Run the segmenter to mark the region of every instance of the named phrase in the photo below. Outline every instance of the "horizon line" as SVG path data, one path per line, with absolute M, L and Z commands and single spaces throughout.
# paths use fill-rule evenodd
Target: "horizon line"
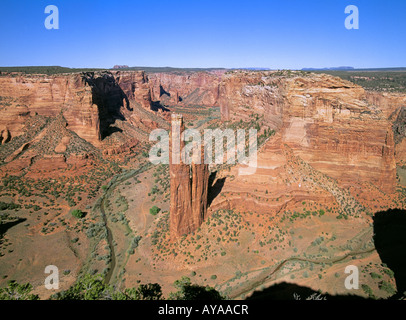
M 388 67 L 355 67 L 349 66 L 327 67 L 313 67 L 291 68 L 281 68 L 259 67 L 252 66 L 250 67 L 186 67 L 164 66 L 130 66 L 122 68 L 106 67 L 68 67 L 60 65 L 13 65 L 11 66 L 0 66 L 0 68 L 37 68 L 42 67 L 55 68 L 78 69 L 97 69 L 108 70 L 112 69 L 114 70 L 139 68 L 140 69 L 144 68 L 175 69 L 201 69 L 224 70 L 251 69 L 261 70 L 268 71 L 287 70 L 308 71 L 316 71 L 320 70 L 325 71 L 344 71 L 365 70 L 388 69 L 406 69 L 406 66 Z

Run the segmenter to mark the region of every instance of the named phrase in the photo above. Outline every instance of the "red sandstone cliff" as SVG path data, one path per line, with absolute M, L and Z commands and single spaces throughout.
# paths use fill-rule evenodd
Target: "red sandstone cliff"
M 50 76 L 13 74 L 0 76 L 0 143 L 4 144 L 34 128 L 29 120 L 37 115 L 51 117 L 62 116 L 65 121 L 60 135 L 41 160 L 36 158 L 41 148 L 30 149 L 46 135 L 54 135 L 54 131 L 38 130 L 39 134 L 11 151 L 2 158 L 6 164 L 0 172 L 20 171 L 30 166 L 36 170 L 51 166 L 55 171 L 66 168 L 68 163 L 79 160 L 84 163 L 92 160 L 80 155 L 67 158 L 64 154 L 72 138 L 71 131 L 95 146 L 103 146 L 105 155 L 114 155 L 136 147 L 141 136 L 147 136 L 151 129 L 164 126 L 168 114 L 150 112 L 152 100 L 160 100 L 168 104 L 203 105 L 207 106 L 220 105 L 222 121 L 248 120 L 253 113 L 263 116 L 265 125 L 278 132 L 259 151 L 257 172 L 250 176 L 238 176 L 238 167 L 233 169 L 234 181 L 227 180 L 222 191 L 229 193 L 225 198 L 218 197 L 213 204 L 213 209 L 221 207 L 277 212 L 290 204 L 308 199 L 323 203 L 352 201 L 351 195 L 337 195 L 350 188 L 361 189 L 370 184 L 381 192 L 392 193 L 396 184 L 396 163 L 403 165 L 406 157 L 405 95 L 367 92 L 361 87 L 329 75 L 286 71 L 266 72 L 233 71 L 229 72 L 165 73 L 150 74 L 148 78 L 142 71 L 118 71 L 80 74 L 66 74 Z M 207 209 L 208 165 L 196 164 L 171 164 L 171 233 L 176 236 L 191 232 L 199 226 L 205 217 Z M 104 146 L 103 138 L 111 133 L 111 126 L 120 121 L 131 129 L 131 136 L 122 143 Z M 267 201 L 273 197 L 282 198 L 276 202 Z M 181 117 L 179 125 L 183 128 Z
M 364 89 L 347 81 L 323 74 L 306 75 L 301 73 L 291 75 L 278 72 L 236 72 L 225 75 L 221 87 L 221 107 L 222 119 L 227 120 L 243 119 L 253 113 L 263 115 L 267 124 L 281 133 L 281 143 L 290 147 L 294 153 L 315 168 L 348 186 L 357 180 L 368 181 L 386 191 L 391 191 L 394 187 L 395 171 L 394 146 L 392 126 L 379 107 L 368 102 Z
M 220 70 L 219 71 L 203 72 L 181 72 L 159 73 L 151 73 L 148 75 L 153 101 L 160 101 L 167 105 L 172 105 L 176 104 L 189 105 L 214 106 L 218 105 L 219 93 L 219 84 L 224 71 Z
M 0 76 L 0 95 L 2 103 L 0 122 L 1 138 L 3 144 L 8 139 L 22 134 L 25 123 L 30 117 L 37 114 L 52 117 L 62 113 L 67 121 L 68 128 L 92 144 L 98 146 L 105 130 L 110 124 L 112 119 L 123 117 L 124 110 L 131 111 L 135 104 L 147 110 L 150 110 L 151 100 L 150 91 L 145 73 L 141 71 L 116 72 L 76 74 L 65 74 L 49 76 L 43 75 L 24 75 L 20 74 L 4 75 Z
M 92 95 L 91 88 L 84 83 L 79 74 L 50 76 L 42 75 L 21 75 L 0 76 L 0 96 L 8 103 L 1 109 L 0 126 L 7 129 L 12 137 L 18 136 L 23 133 L 25 122 L 30 116 L 37 114 L 47 116 L 55 116 L 62 112 L 66 118 L 72 130 L 76 132 L 78 135 L 92 143 L 97 143 L 100 138 L 98 112 L 97 107 L 92 102 Z
M 405 95 L 372 94 L 366 93 L 364 89 L 350 82 L 328 75 L 286 71 L 262 72 L 233 71 L 225 74 L 220 85 L 220 103 L 222 119 L 235 121 L 249 119 L 250 115 L 257 114 L 263 117 L 265 125 L 278 131 L 259 151 L 257 172 L 250 176 L 239 176 L 236 168 L 232 169 L 233 181 L 228 180 L 222 191 L 227 193 L 227 197 L 218 197 L 213 204 L 213 208 L 233 208 L 263 212 L 277 212 L 292 204 L 308 199 L 321 203 L 329 202 L 342 203 L 357 202 L 347 191 L 351 188 L 359 190 L 372 185 L 384 193 L 394 193 L 396 185 L 396 160 L 402 157 L 403 147 L 400 142 L 395 145 L 394 132 L 394 123 L 400 123 L 403 116 L 398 107 L 405 101 Z M 281 201 L 275 202 L 270 199 L 277 197 Z

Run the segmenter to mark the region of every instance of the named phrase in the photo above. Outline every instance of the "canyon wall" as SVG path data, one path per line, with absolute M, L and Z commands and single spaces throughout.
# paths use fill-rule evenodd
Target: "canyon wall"
M 248 120 L 252 114 L 256 114 L 263 115 L 266 119 L 268 124 L 272 129 L 276 130 L 280 129 L 282 124 L 283 110 L 282 108 L 284 104 L 283 95 L 284 84 L 283 79 L 276 77 L 268 77 L 263 73 L 259 72 L 237 71 L 230 71 L 223 76 L 219 89 L 220 93 L 219 101 L 219 105 L 221 109 L 221 119 L 224 121 L 229 121 Z
M 29 75 L 15 74 L 11 76 L 0 76 L 0 94 L 2 102 L 0 124 L 0 126 L 9 132 L 11 137 L 20 136 L 23 132 L 25 123 L 30 116 L 37 114 L 47 116 L 55 116 L 63 112 L 71 127 L 78 135 L 92 143 L 97 143 L 100 138 L 98 113 L 97 106 L 92 103 L 92 89 L 84 84 L 80 74 L 48 76 L 44 75 Z
M 370 182 L 385 191 L 394 191 L 396 166 L 394 155 L 394 142 L 392 124 L 378 106 L 369 103 L 363 88 L 339 78 L 323 74 L 317 74 L 269 72 L 231 72 L 225 76 L 220 88 L 222 95 L 220 101 L 222 120 L 237 120 L 246 118 L 253 113 L 263 115 L 266 122 L 271 128 L 280 130 L 282 144 L 291 148 L 295 154 L 318 170 L 348 186 L 359 180 Z
M 217 106 L 219 97 L 219 86 L 223 72 L 223 70 L 217 70 L 219 71 L 201 72 L 179 72 L 157 73 L 152 73 L 148 74 L 149 81 L 151 89 L 152 100 L 159 101 L 166 105 L 175 105 L 179 104 L 184 105 Z
M 76 74 L 42 75 L 4 74 L 0 75 L 0 143 L 4 144 L 28 130 L 26 121 L 34 115 L 53 117 L 64 116 L 67 128 L 95 146 L 104 146 L 104 155 L 113 155 L 125 149 L 135 148 L 142 135 L 148 137 L 149 130 L 159 127 L 164 128 L 170 114 L 161 110 L 155 113 L 151 111 L 152 101 L 159 101 L 166 105 L 203 106 L 220 106 L 222 121 L 252 120 L 254 115 L 258 115 L 263 126 L 275 130 L 276 134 L 264 144 L 258 154 L 258 166 L 254 175 L 242 176 L 238 175 L 238 166 L 231 170 L 232 180 L 227 179 L 222 190 L 226 197 L 217 196 L 211 208 L 235 208 L 276 212 L 291 204 L 310 199 L 318 203 L 345 202 L 339 194 L 350 188 L 361 190 L 370 184 L 383 193 L 393 193 L 396 186 L 396 165 L 405 165 L 406 151 L 406 95 L 368 92 L 361 87 L 331 75 L 289 71 L 253 72 L 249 71 L 187 72 L 151 73 L 147 76 L 143 71 L 114 71 Z M 191 165 L 170 163 L 171 203 L 170 224 L 171 234 L 175 237 L 192 232 L 199 227 L 207 214 L 207 202 L 209 167 L 194 160 Z M 116 120 L 123 120 L 134 136 L 119 144 L 113 139 L 109 145 L 103 145 L 104 138 L 120 128 L 111 128 Z M 29 166 L 34 157 L 17 158 L 19 153 L 30 153 L 18 149 L 15 157 L 20 169 Z M 174 115 L 172 120 L 183 132 L 184 128 L 182 116 Z M 65 163 L 63 156 L 52 156 L 45 163 Z M 56 153 L 63 153 L 69 142 L 61 143 L 54 148 Z M 4 159 L 9 162 L 9 155 Z
M 151 104 L 150 91 L 145 73 L 141 71 L 117 71 L 113 72 L 103 72 L 79 74 L 42 75 L 4 74 L 0 77 L 0 125 L 1 139 L 3 143 L 11 138 L 23 134 L 24 124 L 29 117 L 33 115 L 55 116 L 62 113 L 66 120 L 68 128 L 73 131 L 81 137 L 94 145 L 99 145 L 105 131 L 113 119 L 123 117 L 123 109 L 131 110 L 134 103 L 149 111 Z
M 220 208 L 234 208 L 265 212 L 277 212 L 307 199 L 319 203 L 357 203 L 348 190 L 358 190 L 355 194 L 360 193 L 367 187 L 373 186 L 383 194 L 392 194 L 396 187 L 396 165 L 404 156 L 404 112 L 401 106 L 405 104 L 405 95 L 398 94 L 368 93 L 361 87 L 342 79 L 324 74 L 312 74 L 303 72 L 285 71 L 264 72 L 232 71 L 225 74 L 220 85 L 220 104 L 222 120 L 227 121 L 249 120 L 252 114 L 258 114 L 264 125 L 276 130 L 276 134 L 267 141 L 258 152 L 258 166 L 255 174 L 248 176 L 239 176 L 236 167 L 231 170 L 232 181 L 226 181 L 222 191 L 227 196 L 218 198 L 213 204 L 212 210 Z
M 367 92 L 366 95 L 369 102 L 379 107 L 387 118 L 392 122 L 395 144 L 395 155 L 396 161 L 398 165 L 402 166 L 406 165 L 406 104 L 406 95 L 399 93 L 387 93 Z

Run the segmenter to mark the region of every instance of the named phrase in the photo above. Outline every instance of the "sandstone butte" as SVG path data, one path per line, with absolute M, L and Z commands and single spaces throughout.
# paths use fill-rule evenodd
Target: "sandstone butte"
M 43 161 L 34 164 L 45 168 L 52 163 L 62 168 L 65 162 L 85 161 L 86 157 L 78 155 L 72 160 L 66 160 L 63 153 L 69 143 L 68 130 L 103 150 L 104 155 L 119 153 L 134 141 L 134 130 L 127 130 L 128 140 L 109 149 L 103 144 L 111 124 L 117 119 L 124 119 L 133 127 L 148 132 L 157 127 L 169 127 L 170 113 L 160 110 L 154 111 L 152 105 L 158 100 L 168 105 L 181 105 L 220 106 L 222 122 L 248 120 L 254 114 L 263 116 L 263 126 L 277 131 L 259 150 L 257 171 L 254 175 L 238 176 L 238 165 L 232 169 L 220 193 L 207 209 L 208 167 L 203 165 L 170 164 L 171 190 L 171 213 L 170 224 L 173 235 L 177 236 L 192 232 L 211 211 L 224 208 L 274 214 L 292 207 L 305 200 L 311 200 L 322 205 L 347 201 L 368 203 L 370 195 L 361 191 L 367 188 L 379 194 L 394 194 L 396 186 L 396 165 L 405 165 L 406 147 L 405 130 L 406 114 L 406 94 L 369 92 L 352 83 L 330 75 L 284 71 L 254 71 L 155 73 L 147 75 L 141 71 L 113 71 L 79 74 L 41 75 L 5 74 L 0 75 L 0 144 L 9 143 L 13 138 L 22 134 L 27 121 L 35 114 L 51 117 L 63 116 L 67 130 L 56 148 L 61 154 L 47 155 Z M 30 142 L 4 159 L 8 170 L 15 165 L 19 169 L 31 166 L 30 158 L 19 155 L 29 153 Z M 178 125 L 184 129 L 182 118 L 175 116 Z

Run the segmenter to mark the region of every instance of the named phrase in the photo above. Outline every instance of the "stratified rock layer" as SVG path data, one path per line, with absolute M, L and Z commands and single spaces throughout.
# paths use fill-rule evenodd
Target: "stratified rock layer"
M 204 72 L 188 72 L 152 73 L 148 75 L 153 101 L 161 101 L 161 102 L 168 105 L 174 105 L 178 104 L 187 105 L 212 106 L 218 105 L 219 93 L 219 86 L 223 72 L 225 71 L 219 70 L 218 71 Z
M 25 75 L 21 74 L 5 75 L 0 76 L 0 95 L 2 103 L 0 122 L 1 138 L 1 144 L 13 137 L 21 135 L 26 121 L 32 115 L 55 116 L 62 113 L 67 121 L 68 128 L 87 141 L 97 146 L 108 129 L 109 124 L 117 118 L 123 118 L 123 112 L 131 112 L 133 104 L 138 104 L 143 108 L 149 110 L 151 105 L 151 97 L 148 82 L 144 72 L 140 71 L 116 72 L 104 72 L 79 74 L 43 75 Z
M 364 89 L 352 83 L 339 78 L 323 74 L 282 74 L 278 72 L 236 72 L 225 75 L 221 87 L 221 111 L 223 120 L 236 120 L 243 119 L 254 113 L 262 115 L 269 126 L 281 131 L 281 145 L 286 145 L 299 157 L 321 172 L 337 180 L 344 186 L 350 186 L 356 181 L 370 182 L 385 191 L 394 191 L 396 165 L 394 155 L 394 145 L 392 125 L 379 107 L 368 102 Z
M 367 92 L 361 87 L 342 79 L 324 74 L 285 71 L 263 72 L 231 71 L 224 75 L 220 87 L 220 107 L 223 121 L 251 120 L 253 114 L 257 114 L 266 126 L 278 132 L 266 142 L 258 152 L 258 164 L 255 174 L 244 176 L 238 176 L 238 167 L 232 169 L 229 175 L 232 179 L 227 179 L 222 190 L 223 195 L 216 198 L 211 205 L 211 211 L 222 208 L 273 214 L 290 209 L 295 210 L 301 207 L 301 202 L 311 202 L 327 206 L 336 205 L 341 206 L 343 212 L 347 212 L 349 207 L 361 208 L 360 202 L 371 203 L 370 208 L 374 208 L 373 201 L 375 195 L 385 195 L 394 194 L 396 187 L 396 163 L 400 164 L 405 153 L 404 129 L 402 124 L 404 117 L 402 106 L 406 101 L 405 95 Z M 373 194 L 364 190 L 375 190 Z

